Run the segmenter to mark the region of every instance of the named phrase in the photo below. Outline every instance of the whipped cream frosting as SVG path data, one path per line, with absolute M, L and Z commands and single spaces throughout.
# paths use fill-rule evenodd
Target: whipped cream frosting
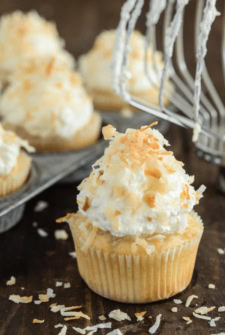
M 90 89 L 108 90 L 112 90 L 112 58 L 116 32 L 113 30 L 102 32 L 97 38 L 93 47 L 86 55 L 82 55 L 79 59 L 79 68 L 85 82 Z M 127 69 L 129 77 L 127 84 L 127 88 L 129 91 L 134 93 L 149 89 L 151 85 L 144 71 L 144 37 L 139 31 L 135 31 L 132 36 L 130 42 L 130 51 L 128 61 L 128 67 Z M 148 49 L 148 58 L 149 72 L 152 83 L 159 85 L 161 73 L 156 73 L 153 68 L 153 54 L 151 48 Z M 156 52 L 155 56 L 158 67 L 161 71 L 163 67 L 162 56 L 160 52 Z
M 47 21 L 39 15 L 36 11 L 32 11 L 26 14 L 20 11 L 16 11 L 11 14 L 3 15 L 0 21 L 0 74 L 5 73 L 9 74 L 14 71 L 23 60 L 32 57 L 37 57 L 50 54 L 52 55 L 57 54 L 61 56 L 70 68 L 74 66 L 74 61 L 71 55 L 67 51 L 63 49 L 64 44 L 64 40 L 59 37 L 55 24 Z
M 78 188 L 80 192 L 77 198 L 79 210 L 83 215 L 88 217 L 93 225 L 116 236 L 151 234 L 164 234 L 183 233 L 187 224 L 187 215 L 199 201 L 205 188 L 203 185 L 196 191 L 191 184 L 195 178 L 186 174 L 182 163 L 175 158 L 172 152 L 165 149 L 169 144 L 157 130 L 147 126 L 137 130 L 128 128 L 125 134 L 119 133 L 111 126 L 103 127 L 103 134 L 106 139 L 111 138 L 110 143 L 104 154 L 93 166 L 90 176 L 83 181 Z
M 0 101 L 0 113 L 4 123 L 22 127 L 31 135 L 45 137 L 56 135 L 63 138 L 69 138 L 74 135 L 77 131 L 88 123 L 92 114 L 93 110 L 92 102 L 83 88 L 81 79 L 78 73 L 68 69 L 63 60 L 57 56 L 48 56 L 29 60 L 22 63 L 11 78 L 11 83 L 4 92 Z
M 0 176 L 4 176 L 9 174 L 13 169 L 16 165 L 17 161 L 21 148 L 25 149 L 29 152 L 33 152 L 34 148 L 31 147 L 26 140 L 23 140 L 20 138 L 14 133 L 13 132 L 4 130 L 4 129 L 0 123 Z

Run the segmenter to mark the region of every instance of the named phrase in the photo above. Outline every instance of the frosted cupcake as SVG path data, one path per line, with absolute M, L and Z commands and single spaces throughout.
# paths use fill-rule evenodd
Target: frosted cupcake
M 96 39 L 93 48 L 86 54 L 81 56 L 79 60 L 79 68 L 88 91 L 92 95 L 95 108 L 102 110 L 111 110 L 116 111 L 126 107 L 126 103 L 112 90 L 112 66 L 111 64 L 113 51 L 115 40 L 115 31 L 113 30 L 102 32 Z M 131 37 L 129 58 L 128 63 L 128 70 L 130 77 L 127 82 L 127 89 L 131 94 L 148 102 L 156 106 L 158 105 L 158 89 L 151 85 L 144 71 L 144 36 L 136 30 Z M 148 60 L 150 76 L 153 83 L 159 86 L 160 80 L 160 76 L 157 76 L 153 68 L 153 57 L 152 50 L 149 48 L 148 56 Z M 160 52 L 157 52 L 155 57 L 159 68 L 163 68 L 162 56 Z M 172 86 L 168 82 L 166 91 L 172 93 Z M 164 105 L 168 105 L 169 99 L 164 96 Z
M 16 136 L 13 132 L 5 131 L 0 123 L 0 197 L 3 197 L 14 192 L 23 186 L 27 179 L 30 171 L 31 165 L 31 158 L 21 149 L 24 149 L 29 152 L 35 151 L 32 147 L 28 145 L 27 141 L 25 141 Z
M 203 231 L 203 224 L 199 217 L 193 210 L 193 206 L 198 203 L 204 189 L 202 185 L 197 192 L 191 184 L 194 178 L 187 175 L 183 168 L 183 164 L 176 160 L 172 152 L 165 149 L 168 143 L 158 131 L 147 126 L 138 130 L 128 129 L 125 134 L 119 133 L 111 126 L 103 127 L 103 132 L 105 139 L 110 139 L 110 144 L 103 155 L 93 166 L 93 172 L 80 184 L 77 202 L 80 210 L 75 214 L 69 214 L 63 220 L 69 222 L 76 248 L 79 271 L 82 278 L 93 291 L 107 298 L 117 301 L 135 303 L 144 303 L 164 299 L 179 293 L 187 287 L 191 280 L 198 247 Z
M 36 12 L 32 11 L 26 14 L 20 11 L 16 11 L 11 14 L 3 15 L 0 21 L 0 79 L 7 82 L 10 76 L 16 69 L 19 64 L 23 61 L 30 58 L 35 58 L 46 55 L 52 55 L 56 54 L 63 59 L 69 68 L 73 68 L 74 62 L 72 57 L 69 53 L 63 49 L 64 41 L 59 36 L 55 24 L 47 21 Z
M 92 101 L 86 93 L 82 85 L 81 79 L 78 73 L 68 69 L 59 57 L 46 56 L 41 58 L 31 59 L 25 62 L 20 66 L 12 77 L 11 82 L 4 92 L 0 101 L 0 114 L 6 128 L 14 131 L 20 136 L 28 140 L 31 145 L 35 147 L 37 151 L 63 151 L 81 148 L 89 145 L 95 143 L 98 138 L 101 124 L 100 116 L 93 111 Z

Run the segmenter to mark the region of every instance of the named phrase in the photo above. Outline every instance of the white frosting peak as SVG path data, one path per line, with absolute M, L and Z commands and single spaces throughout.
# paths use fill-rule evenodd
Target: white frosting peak
M 27 141 L 23 140 L 17 136 L 14 132 L 4 130 L 1 124 L 0 125 L 0 176 L 3 175 L 8 175 L 12 170 L 15 166 L 17 162 L 18 156 L 20 152 L 21 148 L 23 148 L 30 152 L 34 151 L 34 148 L 30 147 Z
M 191 184 L 194 179 L 185 173 L 182 163 L 176 160 L 172 152 L 168 151 L 164 148 L 168 143 L 158 131 L 149 127 L 143 127 L 138 130 L 128 128 L 125 134 L 119 133 L 111 126 L 103 127 L 103 134 L 106 139 L 111 138 L 110 144 L 103 155 L 93 166 L 93 170 L 89 177 L 84 180 L 79 187 L 80 192 L 77 198 L 80 212 L 91 220 L 92 224 L 105 231 L 110 231 L 112 235 L 119 236 L 149 234 L 162 234 L 183 233 L 187 223 L 187 213 L 192 211 L 193 207 L 201 197 L 205 187 L 202 187 L 196 192 Z
M 80 57 L 79 62 L 79 68 L 86 84 L 92 89 L 107 90 L 112 90 L 112 68 L 111 64 L 116 35 L 115 30 L 109 30 L 101 33 L 97 38 L 93 47 L 87 54 Z M 149 89 L 151 85 L 144 71 L 144 56 L 145 48 L 144 46 L 145 42 L 144 37 L 139 31 L 134 31 L 130 41 L 130 50 L 127 69 L 129 78 L 127 82 L 127 89 L 132 93 L 138 92 Z M 160 75 L 155 72 L 151 65 L 153 61 L 153 54 L 151 49 L 149 48 L 148 54 L 149 74 L 150 72 L 151 81 L 156 84 L 160 82 Z M 155 56 L 159 69 L 163 68 L 162 56 L 160 52 L 156 52 Z
M 63 138 L 68 138 L 72 136 L 81 128 L 89 122 L 93 109 L 92 102 L 84 90 L 79 74 L 68 69 L 61 57 L 45 56 L 24 62 L 18 67 L 11 79 L 11 83 L 4 92 L 0 101 L 0 113 L 4 122 L 17 126 L 23 127 L 30 135 L 45 137 L 57 135 Z
M 24 59 L 48 55 L 61 54 L 67 64 L 70 68 L 74 66 L 74 61 L 71 55 L 67 51 L 63 49 L 64 41 L 59 36 L 55 24 L 47 21 L 39 15 L 36 11 L 32 11 L 26 14 L 20 11 L 16 11 L 11 14 L 3 15 L 0 21 L 0 71 L 8 75 L 15 71 L 17 67 Z

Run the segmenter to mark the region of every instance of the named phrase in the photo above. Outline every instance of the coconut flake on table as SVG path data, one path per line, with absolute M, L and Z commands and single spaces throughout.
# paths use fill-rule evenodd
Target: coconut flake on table
M 37 231 L 39 235 L 39 236 L 43 237 L 47 237 L 48 235 L 48 234 L 44 229 L 40 228 L 38 228 Z
M 182 317 L 186 322 L 186 324 L 188 324 L 192 323 L 192 321 L 190 317 Z
M 55 230 L 54 235 L 57 240 L 67 240 L 69 235 L 68 234 L 66 230 L 62 229 L 57 229 L 59 230 Z
M 98 320 L 105 321 L 106 319 L 107 318 L 103 315 L 100 315 L 98 318 L 100 319 Z
M 10 286 L 15 285 L 16 281 L 16 278 L 13 276 L 11 276 L 11 277 L 6 283 L 7 286 Z
M 209 323 L 210 327 L 216 327 L 216 323 L 214 323 L 220 320 L 220 317 L 216 317 L 216 318 L 211 319 Z
M 42 303 L 42 301 L 40 300 L 34 300 L 34 304 L 38 305 Z
M 219 307 L 218 308 L 218 312 L 225 312 L 225 306 L 221 306 Z
M 192 295 L 188 297 L 185 304 L 185 307 L 189 307 L 193 299 L 198 298 L 198 296 L 194 295 Z
M 203 315 L 201 315 L 197 313 L 193 312 L 193 316 L 195 316 L 195 317 L 200 319 L 209 320 L 210 322 L 211 318 L 211 317 Z
M 215 309 L 217 307 L 215 306 L 210 307 L 204 306 L 198 308 L 195 310 L 195 314 L 196 313 L 203 315 L 206 314 L 211 311 Z
M 60 311 L 61 311 L 61 309 L 65 308 L 65 305 L 56 305 L 54 304 L 50 306 L 50 308 L 51 312 L 56 313 Z
M 174 313 L 178 312 L 178 308 L 177 307 L 173 307 L 172 306 L 171 311 Z
M 67 331 L 67 327 L 68 326 L 64 325 L 61 330 L 58 334 L 59 335 L 66 335 Z
M 59 323 L 60 324 L 57 324 L 53 327 L 56 328 L 62 328 L 63 326 L 63 325 Z
M 139 312 L 135 313 L 135 315 L 137 319 L 137 321 L 141 321 L 144 320 L 144 316 L 146 313 L 146 311 L 142 311 L 144 312 Z
M 73 258 L 77 258 L 76 252 L 74 250 L 73 252 L 69 252 L 69 255 Z
M 225 254 L 225 250 L 221 248 L 218 248 L 217 250 L 220 255 L 224 255 Z
M 60 287 L 63 286 L 63 282 L 57 281 L 55 285 L 56 287 Z
M 225 332 L 219 332 L 221 333 L 213 334 L 211 335 L 225 335 Z
M 15 294 L 9 296 L 9 300 L 13 301 L 15 303 L 31 303 L 33 299 L 33 296 L 24 296 L 14 295 Z
M 215 284 L 210 283 L 208 286 L 209 289 L 215 289 L 216 288 Z
M 128 314 L 124 312 L 123 312 L 119 309 L 115 310 L 114 310 L 109 313 L 108 316 L 113 319 L 117 321 L 121 321 L 126 320 L 132 321 L 131 320 Z
M 123 335 L 123 333 L 119 330 L 121 329 L 116 329 L 106 334 L 107 335 Z
M 38 225 L 38 224 L 35 220 L 32 224 L 32 225 L 35 229 Z
M 99 329 L 107 329 L 112 328 L 112 323 L 110 322 L 106 323 L 102 323 L 91 326 L 86 326 L 88 327 L 84 328 L 84 330 L 89 331 L 95 331 L 95 332 Z
M 86 334 L 86 330 L 82 329 L 78 327 L 72 327 L 72 329 L 76 331 L 78 333 L 83 335 Z
M 90 317 L 82 312 L 80 310 L 79 312 L 75 311 L 71 311 L 71 309 L 69 312 L 67 308 L 62 308 L 60 311 L 60 312 L 62 316 L 71 317 L 75 319 L 84 318 L 88 320 L 90 320 Z M 68 320 L 69 319 L 65 320 L 68 321 Z
M 178 299 L 173 299 L 174 303 L 177 304 L 182 304 L 182 300 Z
M 34 208 L 35 213 L 36 212 L 40 212 L 42 211 L 48 207 L 48 203 L 45 201 L 41 201 L 43 200 L 39 201 L 38 201 Z
M 45 320 L 42 320 L 34 318 L 32 322 L 33 323 L 35 323 L 40 324 L 45 322 Z
M 72 285 L 68 282 L 66 283 L 64 283 L 64 288 L 70 288 L 71 286 Z
M 162 314 L 158 314 L 156 317 L 156 320 L 152 327 L 149 328 L 149 333 L 151 334 L 155 334 L 159 327 L 160 326 Z

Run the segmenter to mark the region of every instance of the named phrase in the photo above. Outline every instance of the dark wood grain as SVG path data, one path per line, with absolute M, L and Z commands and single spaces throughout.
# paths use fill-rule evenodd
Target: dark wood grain
M 132 321 L 120 322 L 112 321 L 114 328 L 119 328 L 125 334 L 147 334 L 149 328 L 153 323 L 157 314 L 162 313 L 162 322 L 158 333 L 168 335 L 195 334 L 206 335 L 225 331 L 224 317 L 222 313 L 216 328 L 209 328 L 208 321 L 194 319 L 192 324 L 186 325 L 181 316 L 191 316 L 196 303 L 200 305 L 215 306 L 225 305 L 225 255 L 218 255 L 217 248 L 225 248 L 225 195 L 218 191 L 217 185 L 219 173 L 219 169 L 197 158 L 191 142 L 191 135 L 189 131 L 173 126 L 169 129 L 167 137 L 177 158 L 185 162 L 185 167 L 188 173 L 196 175 L 195 182 L 196 187 L 203 183 L 208 187 L 204 198 L 198 208 L 198 212 L 202 217 L 205 224 L 205 230 L 200 247 L 193 279 L 190 286 L 176 297 L 184 301 L 190 294 L 195 294 L 199 297 L 189 309 L 185 308 L 183 304 L 178 306 L 178 313 L 173 313 L 169 310 L 174 306 L 173 299 L 146 305 L 129 305 L 113 302 L 100 297 L 89 290 L 79 275 L 76 262 L 68 253 L 74 250 L 72 239 L 67 224 L 56 224 L 55 219 L 70 211 L 75 211 L 76 185 L 56 185 L 28 203 L 23 218 L 19 224 L 10 231 L 0 236 L 0 335 L 58 334 L 61 329 L 55 329 L 54 325 L 58 323 L 66 324 L 59 314 L 50 312 L 49 305 L 54 302 L 68 306 L 73 305 L 83 305 L 83 311 L 91 317 L 90 323 L 83 319 L 67 322 L 69 326 L 68 334 L 75 334 L 71 326 L 82 327 L 100 322 L 97 317 L 102 314 L 106 315 L 113 309 L 119 308 L 131 315 Z M 56 20 L 61 35 L 65 38 L 68 50 L 77 56 L 86 51 L 91 47 L 94 37 L 102 30 L 116 27 L 119 19 L 119 12 L 123 1 L 86 0 L 48 1 L 40 0 L 33 2 L 26 0 L 0 0 L 0 14 L 17 9 L 28 10 L 34 8 L 47 18 Z M 53 288 L 57 296 L 49 302 L 40 305 L 28 304 L 16 304 L 8 300 L 10 294 L 33 295 L 36 300 L 39 293 L 44 293 L 48 287 Z M 65 241 L 57 241 L 54 237 L 54 230 L 62 227 L 69 232 L 69 239 Z M 38 200 L 45 200 L 50 204 L 43 212 L 35 213 L 33 209 Z M 215 71 L 216 82 L 223 92 L 222 79 L 219 70 L 212 59 L 210 66 Z M 147 310 L 147 315 L 151 315 L 152 319 L 145 318 L 142 322 L 135 322 L 134 312 Z M 35 221 L 50 234 L 47 238 L 42 238 L 37 234 L 37 230 L 31 225 Z M 71 288 L 65 289 L 55 286 L 56 281 L 71 282 Z M 6 282 L 13 274 L 16 278 L 16 285 L 11 287 L 6 286 Z M 45 319 L 44 324 L 32 324 L 32 318 Z M 211 291 L 208 287 L 208 283 L 215 283 L 216 289 Z M 218 39 L 216 38 L 211 42 L 217 51 Z M 215 28 L 219 35 L 221 29 L 219 23 Z M 193 66 L 193 54 L 190 54 L 189 61 Z M 194 14 L 193 5 L 189 13 L 191 18 Z M 212 311 L 211 316 L 217 316 L 218 312 Z M 142 19 L 139 27 L 143 27 L 144 22 Z M 108 332 L 103 330 L 98 334 L 105 334 Z M 189 48 L 189 34 L 186 41 Z M 218 1 L 220 6 L 223 1 Z

